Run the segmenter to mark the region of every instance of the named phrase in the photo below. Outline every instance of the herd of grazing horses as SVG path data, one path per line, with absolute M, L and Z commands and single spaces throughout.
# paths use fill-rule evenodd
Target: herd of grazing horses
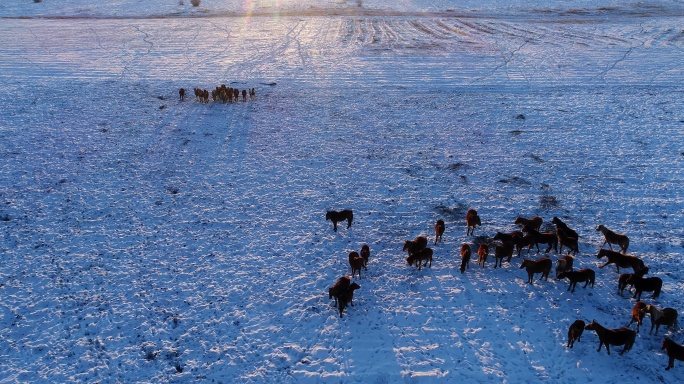
M 606 262 L 599 269 L 614 263 L 619 274 L 621 269 L 631 268 L 633 273 L 619 275 L 617 292 L 620 296 L 628 285 L 635 289 L 633 296 L 637 301 L 632 310 L 630 323 L 618 329 L 606 328 L 596 321 L 577 320 L 569 327 L 567 348 L 572 348 L 575 341 L 579 341 L 584 330 L 593 330 L 599 338 L 598 352 L 604 344 L 610 356 L 610 346 L 623 346 L 620 355 L 631 350 L 643 319 L 649 314 L 651 321 L 651 334 L 655 328 L 656 336 L 661 325 L 678 329 L 678 311 L 673 308 L 657 309 L 654 305 L 641 302 L 641 292 L 653 292 L 652 298 L 658 298 L 662 288 L 662 280 L 657 277 L 643 278 L 650 270 L 640 258 L 626 254 L 630 241 L 626 235 L 613 232 L 601 224 L 595 229 L 605 236 L 597 255 L 598 259 L 606 258 Z M 500 266 L 505 258 L 509 264 L 515 250 L 521 258 L 521 251 L 526 247 L 528 255 L 534 246 L 540 252 L 539 243 L 547 245 L 546 254 L 552 249 L 561 254 L 564 246 L 568 248 L 568 254 L 561 257 L 556 261 L 556 279 L 567 279 L 571 282 L 567 290 L 574 293 L 577 282 L 584 282 L 584 289 L 589 284 L 594 285 L 596 274 L 591 268 L 573 269 L 575 256 L 578 252 L 578 234 L 555 216 L 552 221 L 557 231 L 540 232 L 543 220 L 540 216 L 529 218 L 517 217 L 514 223 L 522 226 L 521 230 L 505 233 L 497 232 L 492 239 L 495 253 L 495 267 Z M 428 247 L 429 239 L 422 235 L 404 242 L 403 250 L 408 253 L 406 260 L 409 266 L 415 265 L 419 270 L 432 264 L 433 250 Z M 350 276 L 342 276 L 329 290 L 329 298 L 334 298 L 341 318 L 346 305 L 352 305 L 353 292 L 361 286 L 351 282 Z M 523 258 L 520 269 L 527 269 L 527 283 L 533 284 L 534 274 L 541 274 L 540 279 L 547 280 L 554 264 L 549 257 L 543 257 L 536 260 Z M 353 250 L 349 255 L 349 262 L 353 276 L 366 268 L 370 254 L 369 245 L 363 244 L 360 254 Z M 684 361 L 684 346 L 678 344 L 669 338 L 665 338 L 661 347 L 666 353 L 669 359 L 666 370 L 673 368 L 675 359 Z M 333 230 L 337 232 L 337 223 L 347 221 L 347 228 L 351 227 L 353 219 L 353 210 L 327 211 L 325 219 L 333 222 Z M 466 212 L 467 235 L 474 235 L 475 228 L 482 225 L 477 210 L 471 209 Z M 463 274 L 469 266 L 472 252 L 469 244 L 464 242 L 460 249 L 461 259 L 460 270 Z M 490 246 L 489 242 L 481 242 L 477 248 L 478 265 L 484 269 Z M 434 226 L 435 235 L 434 244 L 440 243 L 445 232 L 445 223 L 440 218 Z M 638 323 L 636 332 L 629 327 L 634 322 Z M 619 251 L 614 251 L 612 245 L 619 247 Z M 603 248 L 607 244 L 609 249 Z
M 226 103 L 240 100 L 240 96 L 242 97 L 241 101 L 247 101 L 248 99 L 253 100 L 256 96 L 256 90 L 253 88 L 240 90 L 236 88 L 228 87 L 224 84 L 222 84 L 211 91 L 199 88 L 194 88 L 195 99 L 205 104 L 209 103 L 210 97 L 214 102 L 219 101 Z M 178 93 L 180 101 L 185 100 L 186 92 L 185 88 L 180 88 Z

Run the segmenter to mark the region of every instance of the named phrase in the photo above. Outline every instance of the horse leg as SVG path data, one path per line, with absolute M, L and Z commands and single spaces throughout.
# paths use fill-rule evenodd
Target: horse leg
M 606 266 L 610 264 L 610 261 L 609 261 L 604 264 L 598 267 L 600 268 L 600 269 L 605 267 Z
M 669 370 L 670 368 L 674 368 L 674 360 L 675 360 L 674 356 L 670 356 L 672 357 L 669 357 L 669 361 L 668 365 L 665 369 L 665 370 Z

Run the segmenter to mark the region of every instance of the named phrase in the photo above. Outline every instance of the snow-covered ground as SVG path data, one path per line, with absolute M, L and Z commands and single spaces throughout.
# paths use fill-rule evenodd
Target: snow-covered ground
M 684 4 L 680 1 L 651 2 L 539 1 L 233 1 L 203 0 L 199 8 L 177 0 L 19 1 L 0 4 L 0 228 L 0 383 L 29 382 L 261 382 L 423 383 L 446 382 L 643 383 L 684 381 L 684 361 L 666 372 L 667 356 L 660 349 L 664 334 L 684 344 L 680 328 L 649 335 L 650 319 L 646 320 L 632 350 L 625 354 L 598 352 L 597 334 L 587 331 L 573 349 L 566 348 L 568 326 L 576 319 L 595 320 L 612 329 L 627 325 L 634 299 L 616 294 L 618 273 L 595 258 L 603 237 L 595 229 L 599 223 L 631 237 L 629 254 L 640 257 L 665 284 L 658 300 L 645 293 L 643 301 L 683 311 L 684 248 Z M 593 268 L 597 275 L 596 287 L 567 292 L 568 282 L 551 279 L 530 284 L 518 258 L 494 270 L 492 257 L 483 270 L 473 263 L 463 275 L 458 269 L 460 244 L 489 241 L 497 231 L 512 231 L 516 216 L 543 216 L 546 228 L 557 215 L 581 234 L 575 268 Z M 340 319 L 326 289 L 350 270 L 346 255 L 369 243 L 372 257 L 351 306 Z M 435 245 L 433 266 L 419 271 L 407 265 L 402 243 L 420 234 L 431 236 L 435 220 L 446 220 L 444 243 Z M 191 88 L 211 89 L 222 83 L 239 89 L 255 87 L 258 96 L 248 102 L 199 104 Z M 334 232 L 325 211 L 354 209 L 354 226 Z M 467 237 L 464 218 L 467 208 L 477 208 L 484 224 Z M 180 86 L 192 93 L 184 102 L 177 99 Z

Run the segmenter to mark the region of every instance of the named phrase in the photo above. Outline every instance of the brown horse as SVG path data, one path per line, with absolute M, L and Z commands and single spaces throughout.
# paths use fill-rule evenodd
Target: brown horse
M 460 269 L 461 273 L 464 273 L 466 268 L 469 268 L 469 265 L 471 257 L 471 249 L 468 243 L 462 243 L 461 249 L 460 254 L 461 252 L 461 262 Z
M 651 317 L 651 329 L 649 333 L 650 335 L 653 331 L 655 326 L 655 334 L 657 335 L 660 325 L 664 325 L 671 329 L 673 327 L 678 328 L 678 313 L 676 309 L 670 308 L 664 308 L 662 311 L 657 309 L 654 305 L 649 304 L 645 308 L 645 312 L 649 313 Z
M 349 253 L 348 258 L 349 263 L 351 268 L 351 277 L 353 278 L 356 273 L 358 272 L 359 279 L 361 279 L 361 269 L 364 268 L 364 261 L 362 257 L 360 256 L 358 252 L 354 251 L 353 251 Z
M 568 334 L 568 343 L 566 347 L 571 348 L 573 347 L 575 341 L 581 341 L 580 339 L 585 327 L 585 323 L 582 319 L 578 319 L 569 327 Z
M 631 319 L 627 326 L 628 327 L 635 322 L 637 323 L 637 333 L 639 332 L 641 324 L 643 323 L 643 319 L 645 316 L 645 311 L 647 304 L 641 301 L 637 301 L 633 307 L 631 313 Z
M 600 342 L 597 352 L 600 352 L 602 346 L 605 344 L 608 355 L 610 355 L 609 345 L 614 345 L 619 346 L 624 345 L 624 347 L 619 354 L 621 355 L 631 349 L 634 343 L 636 336 L 636 332 L 626 327 L 622 327 L 618 329 L 607 329 L 594 320 L 589 325 L 585 326 L 585 330 L 595 330 Z
M 569 271 L 561 272 L 558 276 L 559 279 L 562 279 L 566 277 L 570 280 L 570 284 L 568 288 L 572 292 L 574 292 L 577 282 L 585 282 L 584 288 L 586 288 L 589 283 L 594 287 L 595 277 L 595 272 L 589 268 L 585 268 L 577 271 Z
M 433 254 L 433 250 L 430 248 L 424 248 L 419 251 L 415 252 L 408 256 L 406 260 L 409 265 L 413 265 L 414 262 L 420 271 L 423 266 L 427 266 L 431 267 L 431 265 Z
M 518 224 L 522 226 L 523 227 L 523 231 L 525 231 L 529 228 L 539 231 L 543 222 L 542 218 L 538 216 L 535 216 L 529 219 L 518 216 L 514 222 L 514 224 Z
M 442 240 L 442 237 L 445 231 L 445 224 L 443 220 L 439 218 L 436 223 L 434 227 L 435 233 L 435 244 Z
M 473 209 L 469 209 L 466 214 L 467 234 L 468 235 L 474 235 L 474 230 L 476 226 L 481 226 L 481 221 L 476 210 Z
M 483 268 L 485 264 L 489 253 L 489 244 L 487 243 L 481 243 L 478 248 L 478 264 Z
M 605 256 L 608 259 L 606 263 L 598 268 L 602 268 L 610 264 L 615 264 L 618 272 L 620 267 L 625 268 L 631 267 L 635 273 L 642 269 L 646 267 L 642 260 L 635 256 L 626 255 L 612 250 L 600 249 L 597 255 L 598 260 Z
M 347 291 L 351 283 L 351 280 L 349 276 L 341 276 L 333 286 L 329 287 L 328 291 L 329 295 L 329 299 L 335 298 L 335 304 L 338 305 L 338 299 L 340 295 Z
M 418 236 L 413 240 L 406 240 L 402 250 L 408 252 L 408 256 L 410 256 L 414 253 L 418 252 L 427 247 L 428 241 L 427 237 L 423 236 Z
M 602 248 L 607 243 L 612 251 L 612 244 L 618 245 L 620 247 L 620 251 L 624 254 L 626 254 L 629 244 L 629 239 L 626 235 L 622 234 L 618 234 L 610 230 L 603 225 L 599 225 L 595 230 L 602 232 L 604 236 L 604 242 L 600 248 Z
M 334 226 L 333 228 L 336 233 L 337 230 L 337 223 L 346 220 L 348 224 L 346 228 L 351 228 L 353 217 L 353 210 L 344 210 L 342 211 L 327 211 L 326 216 L 326 221 L 331 220 Z
M 548 258 L 540 258 L 542 259 L 535 260 L 523 259 L 520 269 L 525 268 L 528 274 L 528 283 L 533 283 L 533 278 L 534 274 L 539 273 L 543 274 L 542 275 L 539 280 L 543 279 L 548 280 L 548 275 L 552 268 L 552 261 Z
M 667 367 L 664 369 L 669 370 L 670 368 L 674 368 L 674 363 L 675 359 L 682 361 L 684 361 L 684 346 L 680 345 L 676 343 L 672 340 L 668 338 L 665 338 L 661 347 L 661 350 L 665 350 L 669 360 Z
M 179 91 L 179 95 L 180 101 L 183 101 L 185 96 L 185 90 L 184 88 L 180 88 Z

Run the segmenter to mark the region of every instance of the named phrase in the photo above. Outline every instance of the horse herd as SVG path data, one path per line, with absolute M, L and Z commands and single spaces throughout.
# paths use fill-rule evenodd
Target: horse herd
M 256 90 L 253 88 L 240 90 L 236 88 L 228 87 L 224 84 L 222 84 L 211 91 L 199 88 L 194 88 L 194 93 L 197 100 L 203 103 L 208 103 L 210 95 L 214 102 L 219 101 L 226 103 L 240 100 L 240 96 L 242 96 L 242 101 L 247 101 L 248 95 L 250 100 L 252 100 L 256 97 Z M 185 100 L 186 90 L 183 88 L 179 88 L 179 97 L 180 101 Z
M 627 326 L 616 329 L 609 329 L 594 321 L 576 320 L 568 329 L 568 348 L 572 348 L 575 341 L 579 341 L 584 330 L 593 330 L 599 338 L 599 352 L 604 344 L 610 356 L 610 346 L 624 346 L 619 355 L 631 350 L 643 319 L 649 314 L 651 321 L 651 332 L 657 335 L 660 325 L 678 328 L 678 314 L 675 308 L 657 309 L 654 305 L 641 302 L 642 292 L 653 292 L 651 298 L 658 298 L 662 288 L 662 280 L 657 277 L 644 277 L 650 270 L 640 258 L 626 254 L 630 241 L 626 235 L 616 233 L 602 225 L 598 225 L 596 231 L 601 232 L 604 238 L 597 255 L 598 259 L 607 259 L 600 269 L 614 263 L 618 274 L 618 292 L 622 297 L 623 290 L 629 286 L 634 288 L 633 296 L 637 301 L 632 310 L 632 318 Z M 477 263 L 483 269 L 489 255 L 490 243 L 494 246 L 495 268 L 500 267 L 505 258 L 509 264 L 515 251 L 520 258 L 522 250 L 527 249 L 527 254 L 534 247 L 540 252 L 539 244 L 547 245 L 544 254 L 554 249 L 556 253 L 561 253 L 565 246 L 569 252 L 556 260 L 556 279 L 569 279 L 568 291 L 574 292 L 577 283 L 584 282 L 585 289 L 590 283 L 593 289 L 596 273 L 590 268 L 574 269 L 574 257 L 578 252 L 578 234 L 555 216 L 551 221 L 557 230 L 540 232 L 543 220 L 540 216 L 530 218 L 517 217 L 514 223 L 520 225 L 522 229 L 506 233 L 498 232 L 491 240 L 481 241 L 477 244 Z M 407 252 L 406 260 L 409 266 L 415 265 L 418 270 L 432 265 L 433 251 L 428 245 L 429 239 L 422 235 L 404 242 L 403 251 Z M 354 290 L 361 288 L 357 283 L 352 283 L 349 276 L 342 276 L 329 290 L 329 299 L 334 298 L 341 318 L 345 308 L 352 303 Z M 525 269 L 528 277 L 527 282 L 533 284 L 534 274 L 541 274 L 540 280 L 547 280 L 554 263 L 547 256 L 535 260 L 523 258 L 520 269 Z M 364 244 L 360 252 L 352 251 L 349 255 L 349 262 L 352 272 L 351 277 L 357 274 L 361 279 L 361 268 L 366 269 L 370 254 L 369 246 Z M 666 370 L 673 368 L 675 359 L 684 361 L 684 346 L 678 344 L 669 338 L 665 338 L 661 347 L 670 359 Z M 347 228 L 351 227 L 353 219 L 353 210 L 327 211 L 325 219 L 333 222 L 333 230 L 337 232 L 337 222 L 347 221 Z M 466 214 L 467 235 L 474 235 L 475 228 L 482 225 L 477 211 L 471 208 Z M 472 253 L 470 244 L 463 242 L 460 249 L 461 259 L 460 272 L 464 273 L 469 266 Z M 440 219 L 434 225 L 434 244 L 441 242 L 446 229 L 444 221 Z M 631 268 L 633 272 L 620 274 L 620 268 Z M 634 322 L 638 323 L 636 332 L 628 327 Z M 614 251 L 612 245 L 619 247 L 619 251 Z

